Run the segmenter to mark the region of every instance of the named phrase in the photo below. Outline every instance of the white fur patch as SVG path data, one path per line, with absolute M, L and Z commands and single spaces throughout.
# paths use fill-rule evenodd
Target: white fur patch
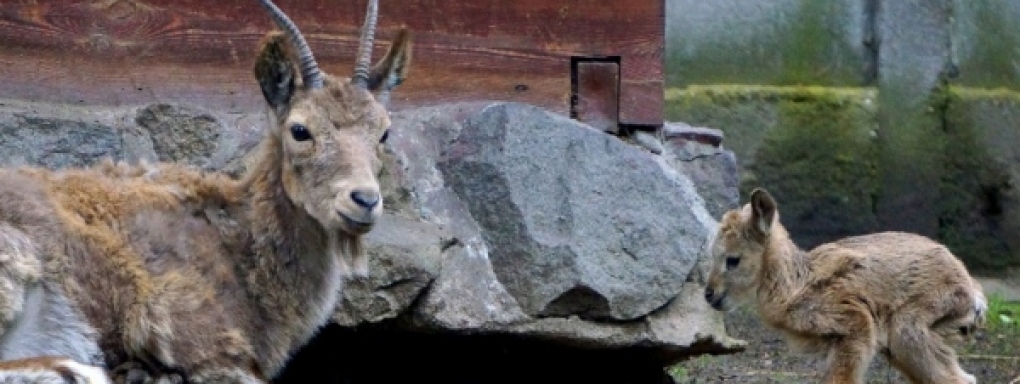
M 979 319 L 983 319 L 985 317 L 988 310 L 988 303 L 986 298 L 982 292 L 976 290 L 973 294 L 974 306 L 974 310 L 976 315 Z
M 52 371 L 29 369 L 19 369 L 13 370 L 0 371 L 0 384 L 67 384 L 66 380 L 56 371 Z
M 76 381 L 81 384 L 112 384 L 112 380 L 108 376 L 103 368 L 81 364 L 77 362 L 69 360 L 61 362 L 60 365 L 72 371 L 76 377 Z
M 368 277 L 369 273 L 369 266 L 367 253 L 363 253 L 351 256 L 353 259 L 353 277 L 364 278 Z

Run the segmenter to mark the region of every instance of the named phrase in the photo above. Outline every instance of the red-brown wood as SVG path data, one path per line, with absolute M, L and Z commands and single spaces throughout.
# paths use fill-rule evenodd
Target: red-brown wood
M 577 100 L 573 111 L 576 119 L 600 130 L 616 133 L 618 129 L 619 113 L 619 65 L 614 62 L 582 61 L 577 63 Z
M 262 108 L 262 101 L 250 69 L 261 37 L 273 27 L 256 0 L 112 0 L 90 1 L 58 0 L 16 1 L 2 0 L 0 10 L 0 97 L 115 105 L 162 101 L 182 101 L 244 113 Z M 415 55 L 410 79 L 392 96 L 395 108 L 488 98 L 533 103 L 563 114 L 570 112 L 570 56 L 621 56 L 621 120 L 630 124 L 662 124 L 664 0 L 634 0 L 623 2 L 597 0 L 475 0 L 471 1 L 403 0 L 381 2 L 375 55 L 379 58 L 398 26 L 405 25 L 414 33 Z M 277 0 L 278 5 L 300 26 L 325 71 L 345 76 L 349 73 L 367 0 Z

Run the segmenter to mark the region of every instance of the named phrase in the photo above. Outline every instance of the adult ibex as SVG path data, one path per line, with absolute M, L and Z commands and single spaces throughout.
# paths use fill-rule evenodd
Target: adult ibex
M 376 175 L 381 164 L 375 151 L 390 122 L 385 104 L 389 91 L 405 80 L 411 56 L 409 34 L 402 28 L 386 55 L 374 67 L 369 67 L 378 3 L 370 1 L 353 75 L 350 79 L 323 74 L 297 27 L 272 2 L 261 1 L 282 31 L 266 35 L 253 69 L 271 113 L 271 124 L 246 175 L 238 179 L 173 164 L 127 165 L 106 161 L 92 168 L 57 170 L 27 167 L 0 170 L 0 361 L 0 381 L 17 378 L 26 382 L 104 382 L 110 379 L 98 367 L 114 367 L 127 362 L 143 362 L 147 370 L 179 372 L 191 383 L 264 383 L 276 375 L 294 351 L 308 341 L 333 314 L 344 276 L 368 274 L 359 237 L 372 229 L 383 207 Z
M 971 277 L 964 265 L 944 246 L 924 236 L 900 232 L 886 232 L 850 237 L 818 246 L 809 252 L 798 249 L 781 223 L 776 201 L 765 189 L 754 189 L 747 204 L 724 214 L 711 249 L 714 261 L 704 296 L 715 309 L 726 310 L 748 303 L 767 324 L 781 331 L 792 346 L 802 351 L 824 353 L 828 358 L 823 381 L 830 384 L 861 384 L 870 363 L 879 352 L 912 383 L 975 384 L 976 378 L 961 368 L 952 346 L 970 338 L 984 321 L 988 304 L 980 284 Z

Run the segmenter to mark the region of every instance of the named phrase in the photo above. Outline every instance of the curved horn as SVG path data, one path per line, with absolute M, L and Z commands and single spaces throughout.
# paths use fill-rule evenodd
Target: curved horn
M 369 0 L 368 8 L 365 21 L 362 29 L 359 44 L 358 54 L 352 79 L 352 83 L 358 87 L 366 90 L 368 86 L 368 79 L 370 68 L 371 55 L 374 41 L 374 35 L 377 21 L 378 9 L 378 0 Z
M 269 0 L 259 0 L 269 12 L 272 19 L 286 34 L 289 38 L 292 44 L 297 50 L 300 63 L 300 70 L 305 88 L 314 89 L 323 87 L 323 78 L 316 61 L 306 41 L 292 20 L 285 14 L 274 4 Z

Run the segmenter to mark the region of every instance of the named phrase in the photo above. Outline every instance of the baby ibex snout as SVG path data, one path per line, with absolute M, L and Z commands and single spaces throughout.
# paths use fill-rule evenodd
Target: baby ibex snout
M 716 310 L 724 310 L 725 307 L 723 303 L 724 296 L 725 296 L 723 292 L 718 293 L 710 286 L 706 286 L 704 293 L 705 300 Z

